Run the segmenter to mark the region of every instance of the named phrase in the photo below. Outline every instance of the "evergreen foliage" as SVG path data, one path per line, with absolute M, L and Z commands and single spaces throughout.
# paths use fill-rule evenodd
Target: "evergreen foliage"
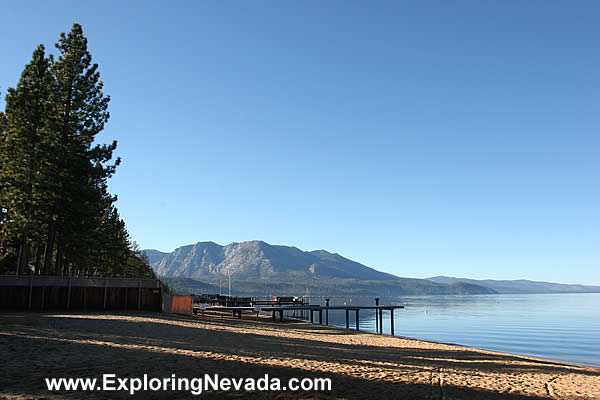
M 74 24 L 69 34 L 62 33 L 57 44 L 58 59 L 46 55 L 44 47 L 40 44 L 34 51 L 31 62 L 27 64 L 16 87 L 7 90 L 5 111 L 0 114 L 0 273 L 87 276 L 136 277 L 155 277 L 148 262 L 131 239 L 114 204 L 117 198 L 108 192 L 107 183 L 121 161 L 112 159 L 118 143 L 98 144 L 94 140 L 109 119 L 108 106 L 111 97 L 104 95 L 97 64 L 93 63 L 82 28 L 79 24 Z

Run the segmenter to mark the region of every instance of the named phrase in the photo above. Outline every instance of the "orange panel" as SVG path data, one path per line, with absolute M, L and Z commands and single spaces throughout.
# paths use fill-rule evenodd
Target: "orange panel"
M 189 295 L 173 295 L 172 301 L 171 312 L 173 313 L 186 314 L 188 315 L 192 313 L 192 297 Z

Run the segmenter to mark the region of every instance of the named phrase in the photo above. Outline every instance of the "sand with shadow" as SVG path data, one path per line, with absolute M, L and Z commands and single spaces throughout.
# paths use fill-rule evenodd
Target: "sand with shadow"
M 204 392 L 197 398 L 361 399 L 600 399 L 600 369 L 572 365 L 463 347 L 367 333 L 299 322 L 273 322 L 266 317 L 257 321 L 250 315 L 241 320 L 219 313 L 198 317 L 145 313 L 2 313 L 0 317 L 0 351 L 4 361 L 0 369 L 0 397 L 17 399 L 34 398 L 133 398 L 126 392 L 47 391 L 44 377 L 97 377 L 110 373 L 122 378 L 147 376 L 160 378 L 177 377 L 201 377 L 206 373 L 231 378 L 258 378 L 268 374 L 285 382 L 291 378 L 331 378 L 333 391 L 329 392 L 257 392 L 234 391 Z M 145 398 L 191 398 L 190 391 L 139 392 L 137 396 Z

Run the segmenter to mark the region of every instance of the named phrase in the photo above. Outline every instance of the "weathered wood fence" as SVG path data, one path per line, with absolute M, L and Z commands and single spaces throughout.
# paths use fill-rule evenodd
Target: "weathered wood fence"
M 37 311 L 70 310 L 136 310 L 161 311 L 162 284 L 159 280 L 153 279 L 118 278 L 89 278 L 25 275 L 18 276 L 6 275 L 0 275 L 0 309 L 20 311 L 26 310 Z

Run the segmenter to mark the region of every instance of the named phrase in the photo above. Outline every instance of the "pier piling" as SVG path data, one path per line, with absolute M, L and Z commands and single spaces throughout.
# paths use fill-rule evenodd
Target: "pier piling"
M 375 319 L 376 329 L 376 333 L 379 333 L 379 324 L 378 311 L 379 310 L 375 309 Z M 378 306 L 379 306 L 379 298 L 375 298 L 375 305 Z

